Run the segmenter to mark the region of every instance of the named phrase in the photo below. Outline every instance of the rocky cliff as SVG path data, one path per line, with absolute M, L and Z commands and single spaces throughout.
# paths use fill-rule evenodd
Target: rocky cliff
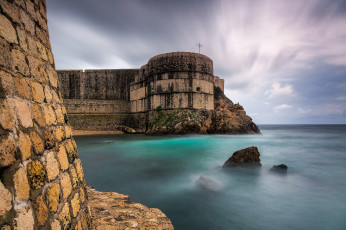
M 218 87 L 215 87 L 214 92 L 214 110 L 163 110 L 159 107 L 154 111 L 150 112 L 149 117 L 148 129 L 145 134 L 153 135 L 182 134 L 228 134 L 256 134 L 261 132 L 258 127 L 246 113 L 243 107 L 239 104 L 235 104 L 223 94 L 222 90 Z

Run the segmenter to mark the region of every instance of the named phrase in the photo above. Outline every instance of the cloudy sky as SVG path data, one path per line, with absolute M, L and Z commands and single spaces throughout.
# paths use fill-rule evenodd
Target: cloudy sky
M 202 44 L 201 52 L 214 60 L 214 74 L 225 79 L 225 93 L 233 102 L 242 104 L 254 121 L 260 124 L 342 123 L 346 124 L 346 0 L 181 0 L 47 0 L 48 20 L 51 41 L 57 69 L 137 68 L 147 63 L 149 58 L 161 53 L 180 51 L 198 52 L 198 42 Z

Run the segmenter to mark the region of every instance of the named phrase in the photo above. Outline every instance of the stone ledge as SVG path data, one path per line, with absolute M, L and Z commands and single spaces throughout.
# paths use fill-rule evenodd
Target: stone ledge
M 97 191 L 88 185 L 87 187 L 89 202 L 93 223 L 93 228 L 97 230 L 102 229 L 112 229 L 116 230 L 125 229 L 134 229 L 169 230 L 173 230 L 174 228 L 169 218 L 157 208 L 149 208 L 141 204 L 130 201 L 129 196 L 113 192 L 101 192 Z

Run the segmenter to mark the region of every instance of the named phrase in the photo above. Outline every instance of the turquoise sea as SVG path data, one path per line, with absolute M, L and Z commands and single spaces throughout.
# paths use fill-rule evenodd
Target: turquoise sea
M 346 230 L 346 125 L 260 125 L 262 135 L 206 135 L 155 137 L 140 135 L 115 135 L 75 136 L 83 166 L 87 184 L 101 191 L 113 191 L 130 195 L 131 199 L 149 206 L 161 209 L 172 221 L 176 230 L 247 229 L 284 229 L 321 229 Z M 252 168 L 224 170 L 220 167 L 235 151 L 252 145 L 257 146 L 261 154 L 262 168 L 250 169 Z M 283 163 L 289 167 L 286 175 L 274 173 L 269 171 L 273 165 Z M 208 179 L 200 181 L 200 176 Z

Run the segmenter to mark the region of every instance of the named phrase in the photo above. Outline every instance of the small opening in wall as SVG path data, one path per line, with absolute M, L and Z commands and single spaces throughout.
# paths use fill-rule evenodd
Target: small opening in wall
M 200 89 L 202 88 L 198 87 L 196 88 L 197 92 L 200 92 L 202 90 Z

